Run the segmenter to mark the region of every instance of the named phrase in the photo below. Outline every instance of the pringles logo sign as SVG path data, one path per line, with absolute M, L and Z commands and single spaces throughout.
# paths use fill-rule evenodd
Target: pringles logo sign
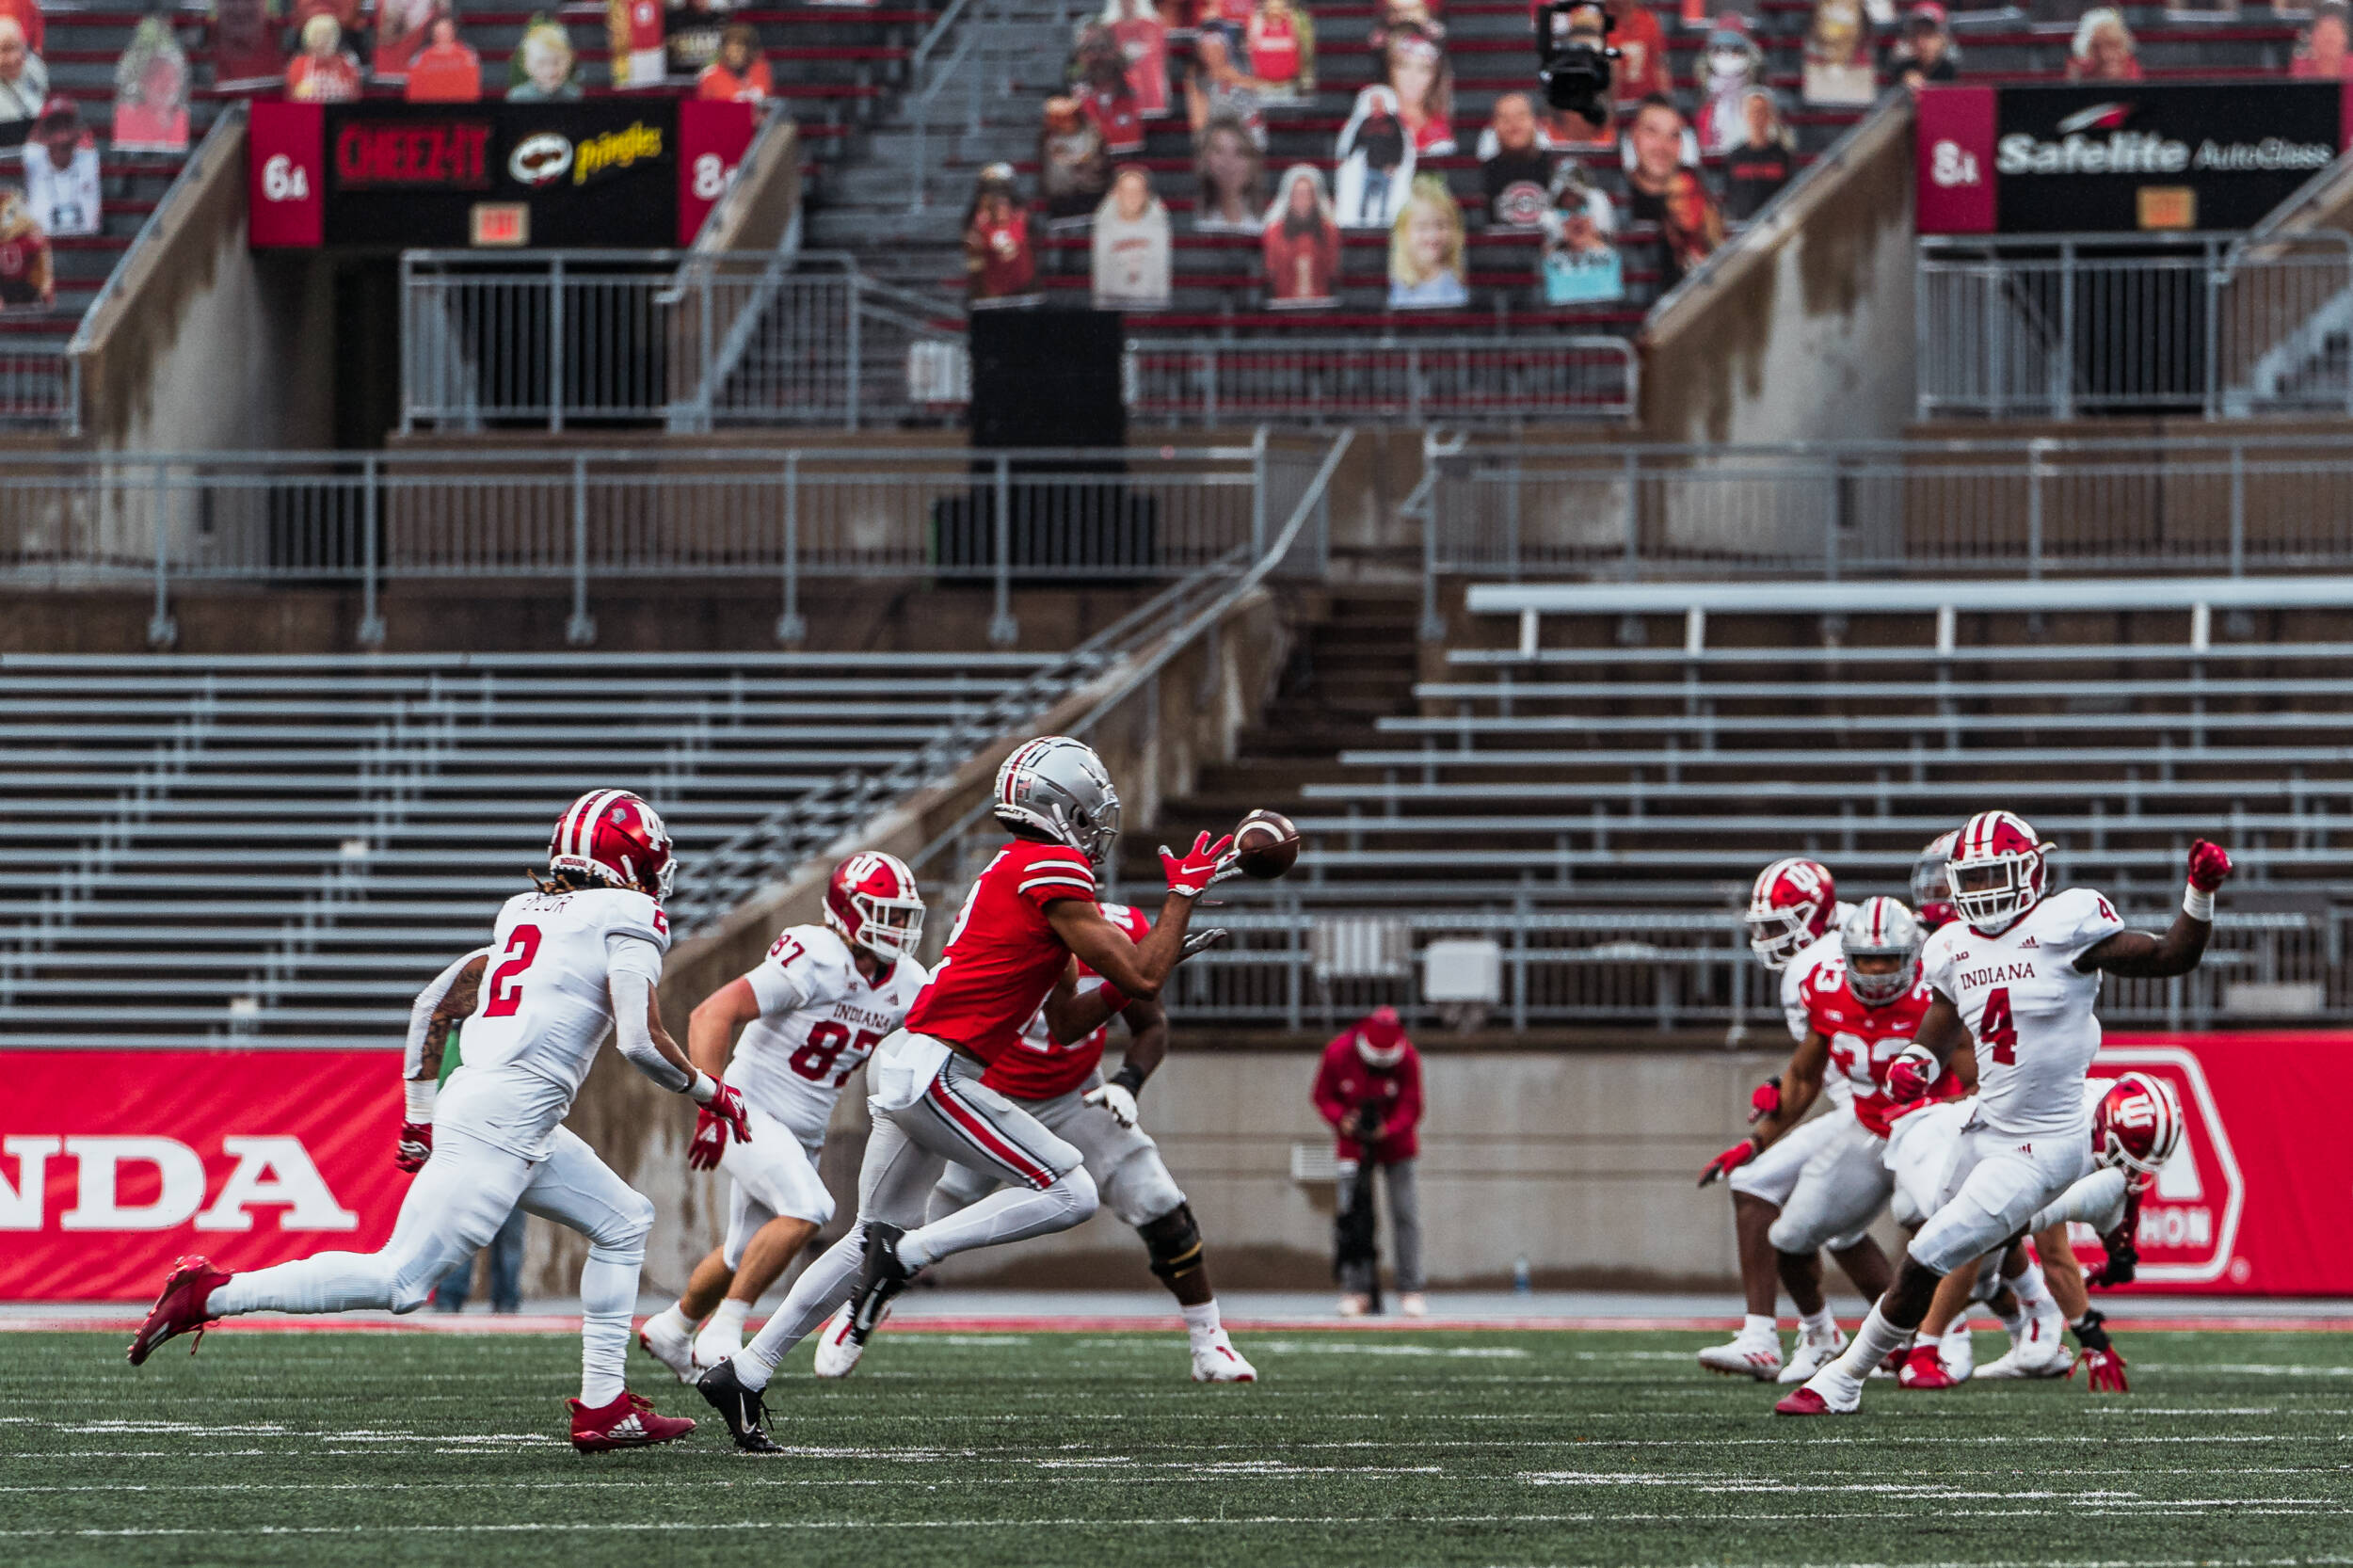
M 597 175 L 629 168 L 641 161 L 660 158 L 664 151 L 662 129 L 638 120 L 622 129 L 602 134 L 580 143 L 571 171 L 574 184 L 584 184 Z

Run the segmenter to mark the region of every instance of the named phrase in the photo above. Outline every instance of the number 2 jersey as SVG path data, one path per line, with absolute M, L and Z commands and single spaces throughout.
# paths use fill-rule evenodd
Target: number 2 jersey
M 1053 989 L 1072 955 L 1047 918 L 1047 905 L 1060 900 L 1097 901 L 1094 871 L 1084 856 L 1063 845 L 1016 840 L 1000 850 L 976 880 L 950 932 L 942 959 L 906 1017 L 905 1028 L 956 1046 L 988 1065 L 1019 1048 L 1020 1033 Z
M 666 917 L 652 899 L 635 890 L 601 888 L 552 893 L 529 892 L 509 899 L 499 915 L 475 1010 L 463 1025 L 463 1059 L 437 1110 L 437 1125 L 463 1130 L 529 1160 L 542 1159 L 614 1023 L 610 986 L 612 975 L 627 969 L 657 987 L 671 934 Z
M 871 984 L 859 971 L 849 945 L 830 928 L 813 924 L 790 927 L 777 937 L 763 962 L 744 976 L 760 1006 L 760 1015 L 742 1031 L 727 1072 L 727 1081 L 741 1091 L 750 1108 L 781 1123 L 808 1148 L 820 1145 L 843 1085 L 881 1040 L 901 1027 L 908 1009 L 929 978 L 922 965 L 903 956 Z
M 1923 977 L 1954 1003 L 1974 1039 L 1978 1077 L 1979 1121 L 1997 1132 L 2024 1137 L 2080 1135 L 2088 1124 L 2083 1086 L 2102 1035 L 2093 1009 L 2103 975 L 2075 968 L 2084 952 L 2126 928 L 2104 896 L 2089 888 L 2071 888 L 2043 898 L 1999 936 L 1988 936 L 1956 920 L 1930 935 L 1922 952 Z
M 1032 1017 L 1013 1048 L 990 1063 L 982 1080 L 984 1085 L 1017 1099 L 1036 1101 L 1053 1098 L 1078 1091 L 1098 1067 L 1109 1038 L 1109 1020 L 1080 1040 L 1066 1045 L 1054 1042 L 1042 1006 Z M 1104 917 L 1139 943 L 1150 933 L 1150 922 L 1141 911 L 1123 904 L 1102 904 Z M 1114 1017 L 1125 1009 L 1128 1000 L 1082 962 L 1079 968 L 1078 991 L 1082 997 L 1108 989 Z
M 1917 981 L 1908 995 L 1877 1008 L 1865 1005 L 1851 991 L 1843 956 L 1833 955 L 1817 963 L 1801 979 L 1799 990 L 1810 1032 L 1819 1032 L 1828 1043 L 1830 1062 L 1825 1083 L 1843 1081 L 1850 1095 L 1850 1107 L 1857 1120 L 1871 1133 L 1885 1138 L 1896 1107 L 1886 1094 L 1886 1074 L 1895 1058 L 1913 1041 L 1933 996 L 1925 980 Z M 1958 1078 L 1945 1073 L 1930 1090 L 1929 1100 L 1948 1098 L 1959 1093 Z

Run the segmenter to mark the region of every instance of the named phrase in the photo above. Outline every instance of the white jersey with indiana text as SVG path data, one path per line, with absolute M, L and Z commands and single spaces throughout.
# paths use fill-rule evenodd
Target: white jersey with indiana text
M 439 1126 L 459 1128 L 529 1160 L 542 1159 L 614 1023 L 609 983 L 616 972 L 634 972 L 657 987 L 670 936 L 667 919 L 652 899 L 634 890 L 602 888 L 575 891 L 520 894 L 505 903 L 496 924 L 476 1008 L 463 1025 L 462 1060 L 437 1112 Z
M 923 966 L 903 957 L 871 984 L 859 972 L 849 946 L 831 929 L 814 924 L 791 927 L 781 934 L 761 964 L 746 975 L 762 1012 L 740 1035 L 726 1079 L 743 1093 L 749 1106 L 783 1124 L 808 1147 L 820 1145 L 842 1086 L 880 1041 L 902 1027 L 905 1014 L 930 978 Z
M 1980 1122 L 1999 1132 L 2022 1137 L 2081 1136 L 2088 1124 L 2084 1084 L 2102 1034 L 2092 1009 L 2103 976 L 2075 968 L 2075 958 L 2125 927 L 2105 897 L 2089 888 L 2070 888 L 2042 899 L 1999 936 L 1987 936 L 1956 920 L 1929 936 L 1921 959 L 1928 983 L 1955 1004 L 1976 1045 Z

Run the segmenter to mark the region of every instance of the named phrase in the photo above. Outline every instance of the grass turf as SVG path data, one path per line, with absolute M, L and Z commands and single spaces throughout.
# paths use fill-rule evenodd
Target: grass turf
M 1981 1384 L 1928 1396 L 1873 1384 L 1861 1417 L 1797 1422 L 1771 1416 L 1772 1390 L 1700 1372 L 1690 1353 L 1711 1336 L 1677 1333 L 1273 1332 L 1239 1337 L 1267 1381 L 1253 1388 L 1186 1384 L 1181 1336 L 1164 1334 L 886 1335 L 848 1384 L 817 1384 L 798 1352 L 772 1388 L 775 1435 L 792 1451 L 765 1461 L 734 1455 L 714 1419 L 680 1446 L 584 1459 L 564 1443 L 561 1403 L 576 1372 L 577 1340 L 566 1336 L 257 1333 L 215 1331 L 193 1360 L 173 1344 L 135 1372 L 117 1335 L 0 1333 L 0 1546 L 14 1563 L 713 1563 L 1037 1565 L 1581 1563 L 2353 1563 L 2353 1345 L 2315 1333 L 2124 1333 L 2135 1392 L 2094 1399 L 2077 1383 Z M 709 1414 L 634 1349 L 632 1381 L 667 1413 Z

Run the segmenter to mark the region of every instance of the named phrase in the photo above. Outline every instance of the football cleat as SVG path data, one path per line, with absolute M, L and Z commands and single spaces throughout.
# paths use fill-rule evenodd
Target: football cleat
M 127 1351 L 130 1365 L 141 1366 L 156 1348 L 181 1334 L 193 1331 L 198 1337 L 189 1353 L 200 1348 L 203 1330 L 217 1320 L 207 1316 L 206 1308 L 212 1292 L 232 1276 L 198 1254 L 176 1259 L 158 1297 Z
M 637 1336 L 640 1347 L 661 1363 L 683 1383 L 693 1384 L 699 1373 L 694 1362 L 694 1330 L 676 1327 L 668 1313 L 647 1319 Z
M 845 1378 L 856 1368 L 862 1355 L 865 1339 L 852 1337 L 849 1330 L 853 1304 L 845 1302 L 824 1323 L 819 1334 L 814 1352 L 813 1369 L 816 1376 L 826 1379 Z
M 1344 1294 L 1339 1298 L 1337 1309 L 1338 1317 L 1354 1318 L 1366 1316 L 1369 1310 L 1369 1297 L 1360 1291 Z
M 2064 1320 L 2055 1304 L 2027 1312 L 2006 1354 L 1976 1372 L 1979 1379 L 2003 1380 L 2064 1377 L 2069 1374 L 2073 1355 L 2064 1339 Z
M 1937 1347 L 1940 1363 L 1956 1382 L 1967 1381 L 1973 1374 L 1975 1367 L 1974 1336 L 1965 1320 L 1955 1322 L 1939 1341 Z
M 1759 1381 L 1775 1381 L 1783 1368 L 1784 1357 L 1777 1334 L 1769 1337 L 1740 1336 L 1726 1344 L 1705 1349 L 1698 1353 L 1699 1364 L 1706 1369 L 1729 1376 L 1747 1376 Z
M 576 1398 L 567 1401 L 571 1416 L 570 1441 L 579 1452 L 591 1453 L 656 1446 L 684 1438 L 698 1425 L 691 1418 L 663 1416 L 643 1397 L 625 1391 L 608 1404 L 592 1410 Z
M 719 1362 L 728 1359 L 743 1348 L 744 1341 L 741 1330 L 731 1330 L 715 1322 L 704 1326 L 695 1338 L 692 1349 L 693 1373 L 687 1381 L 692 1381 Z
M 1852 1414 L 1860 1408 L 1860 1395 L 1859 1391 L 1845 1404 L 1834 1404 L 1813 1385 L 1808 1384 L 1779 1400 L 1774 1408 L 1777 1415 L 1804 1416 Z
M 1428 1310 L 1426 1297 L 1422 1292 L 1411 1291 L 1402 1294 L 1400 1299 L 1400 1311 L 1405 1318 L 1426 1318 Z
M 763 1430 L 767 1417 L 762 1391 L 745 1387 L 737 1376 L 731 1359 L 715 1365 L 696 1382 L 696 1390 L 722 1416 L 736 1448 L 744 1452 L 769 1453 L 783 1451 Z
M 1913 1341 L 1912 1336 L 1908 1336 L 1868 1372 L 1867 1377 L 1874 1380 L 1891 1380 L 1898 1377 L 1909 1357 Z
M 863 1270 L 859 1288 L 849 1304 L 844 1334 L 861 1349 L 882 1320 L 892 1298 L 904 1289 L 916 1273 L 899 1258 L 898 1244 L 905 1234 L 904 1228 L 880 1220 L 865 1222 Z
M 1197 1383 L 1256 1383 L 1256 1368 L 1237 1352 L 1224 1333 L 1220 1332 L 1211 1343 L 1193 1349 L 1192 1354 L 1192 1380 Z
M 1921 1390 L 1948 1389 L 1959 1385 L 1961 1379 L 1955 1377 L 1945 1365 L 1935 1343 L 1920 1343 L 1913 1346 L 1897 1378 L 1900 1386 L 1907 1389 Z
M 1819 1336 L 1810 1334 L 1801 1334 L 1795 1352 L 1788 1363 L 1778 1375 L 1777 1382 L 1786 1384 L 1804 1384 L 1841 1352 L 1848 1341 L 1844 1333 L 1833 1325 L 1828 1336 Z

